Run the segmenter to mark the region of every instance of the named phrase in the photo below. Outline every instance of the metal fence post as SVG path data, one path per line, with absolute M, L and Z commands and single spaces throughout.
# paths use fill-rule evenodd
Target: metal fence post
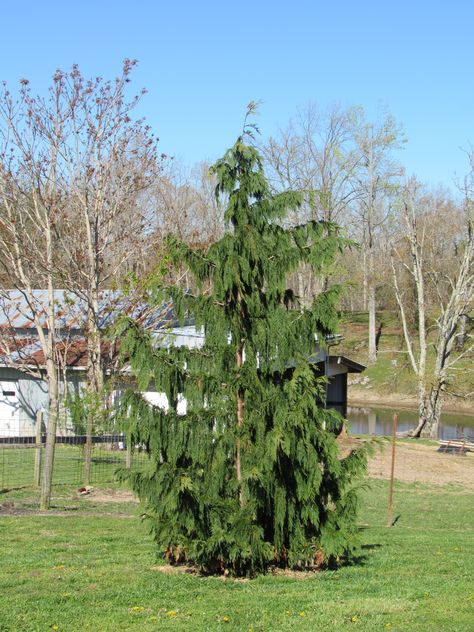
M 42 449 L 42 436 L 43 414 L 43 410 L 38 410 L 36 414 L 36 444 L 35 453 L 34 476 L 34 484 L 38 487 L 40 486 L 41 478 L 41 471 Z

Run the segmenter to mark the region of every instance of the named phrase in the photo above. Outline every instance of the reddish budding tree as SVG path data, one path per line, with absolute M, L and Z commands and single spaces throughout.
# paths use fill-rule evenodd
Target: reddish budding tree
M 18 97 L 14 98 L 4 83 L 0 98 L 0 203 L 3 208 L 0 230 L 1 263 L 10 286 L 22 290 L 29 305 L 44 355 L 49 397 L 47 441 L 41 507 L 47 508 L 49 501 L 59 396 L 55 348 L 57 343 L 54 288 L 60 285 L 83 303 L 85 310 L 84 332 L 87 342 L 87 379 L 89 389 L 99 394 L 103 386 L 102 333 L 101 312 L 108 307 L 101 304 L 101 290 L 112 286 L 120 275 L 135 267 L 134 257 L 144 256 L 152 222 L 142 194 L 154 181 L 160 169 L 161 158 L 157 150 L 157 140 L 143 119 L 133 119 L 133 113 L 144 91 L 127 100 L 127 88 L 135 61 L 126 59 L 120 76 L 110 82 L 101 78 L 85 79 L 76 65 L 69 73 L 57 69 L 46 97 L 33 96 L 28 81 L 22 80 Z M 32 289 L 39 286 L 47 288 L 47 303 L 41 315 L 35 307 Z M 90 476 L 90 455 L 93 418 L 87 419 L 86 482 Z

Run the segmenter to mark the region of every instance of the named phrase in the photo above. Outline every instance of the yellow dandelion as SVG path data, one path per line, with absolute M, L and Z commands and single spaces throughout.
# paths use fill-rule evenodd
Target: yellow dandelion
M 168 617 L 173 618 L 175 618 L 177 616 L 177 612 L 173 610 L 171 610 L 166 613 Z
M 351 621 L 352 623 L 356 623 L 358 621 L 358 617 L 355 615 L 351 617 Z
M 224 616 L 222 619 L 223 622 L 225 623 L 229 623 L 230 621 L 230 617 L 228 616 Z
M 307 614 L 303 611 L 302 610 L 299 614 L 300 617 L 305 617 L 305 614 Z
M 138 612 L 142 612 L 146 609 L 142 606 L 134 606 L 129 609 L 131 613 L 132 612 L 136 613 Z

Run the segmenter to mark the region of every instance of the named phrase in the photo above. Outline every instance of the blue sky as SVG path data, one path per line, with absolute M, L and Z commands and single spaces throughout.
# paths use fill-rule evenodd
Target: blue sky
M 292 1 L 212 1 L 90 0 L 75 1 L 25 0 L 20 3 L 2 2 L 1 11 L 3 28 L 0 40 L 0 77 L 13 86 L 22 77 L 30 78 L 34 92 L 44 90 L 57 66 L 66 69 L 77 62 L 85 74 L 112 78 L 119 72 L 123 57 L 137 58 L 140 63 L 134 74 L 133 87 L 149 89 L 140 107 L 161 140 L 162 151 L 181 157 L 187 163 L 219 157 L 238 135 L 247 102 L 262 99 L 258 123 L 264 136 L 272 134 L 294 114 L 297 107 L 311 100 L 324 106 L 336 101 L 346 105 L 363 105 L 370 118 L 383 103 L 404 127 L 408 142 L 401 157 L 409 173 L 415 172 L 428 183 L 451 185 L 455 173 L 462 175 L 468 166 L 464 151 L 474 139 L 474 3 L 467 0 L 437 1 L 376 0 Z

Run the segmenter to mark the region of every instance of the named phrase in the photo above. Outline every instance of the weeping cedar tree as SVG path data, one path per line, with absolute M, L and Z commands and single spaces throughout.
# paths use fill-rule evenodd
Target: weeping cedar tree
M 175 240 L 169 241 L 172 260 L 191 269 L 199 289 L 194 296 L 170 288 L 178 318 L 191 317 L 206 339 L 201 349 L 157 348 L 151 337 L 131 321 L 121 322 L 121 351 L 129 361 L 140 391 L 152 387 L 167 394 L 169 406 L 166 411 L 148 404 L 136 390 L 123 398 L 131 441 L 144 444 L 151 457 L 151 470 L 129 473 L 132 487 L 146 504 L 157 546 L 170 563 L 193 563 L 205 571 L 252 575 L 272 565 L 305 569 L 338 560 L 355 550 L 357 495 L 354 480 L 366 470 L 366 450 L 355 450 L 341 459 L 335 438 L 342 419 L 334 412 L 316 406 L 324 396 L 325 378 L 318 375 L 309 360 L 315 349 L 315 332 L 320 343 L 337 326 L 337 287 L 320 294 L 309 309 L 298 309 L 297 299 L 284 282 L 302 261 L 311 265 L 315 273 L 321 272 L 345 244 L 333 223 L 312 222 L 286 230 L 281 226 L 287 212 L 301 205 L 301 194 L 293 192 L 271 195 L 257 150 L 240 139 L 212 168 L 217 180 L 216 195 L 224 195 L 228 201 L 225 217 L 229 230 L 222 239 L 205 250 L 195 250 Z M 186 414 L 178 414 L 178 400 L 186 398 Z

